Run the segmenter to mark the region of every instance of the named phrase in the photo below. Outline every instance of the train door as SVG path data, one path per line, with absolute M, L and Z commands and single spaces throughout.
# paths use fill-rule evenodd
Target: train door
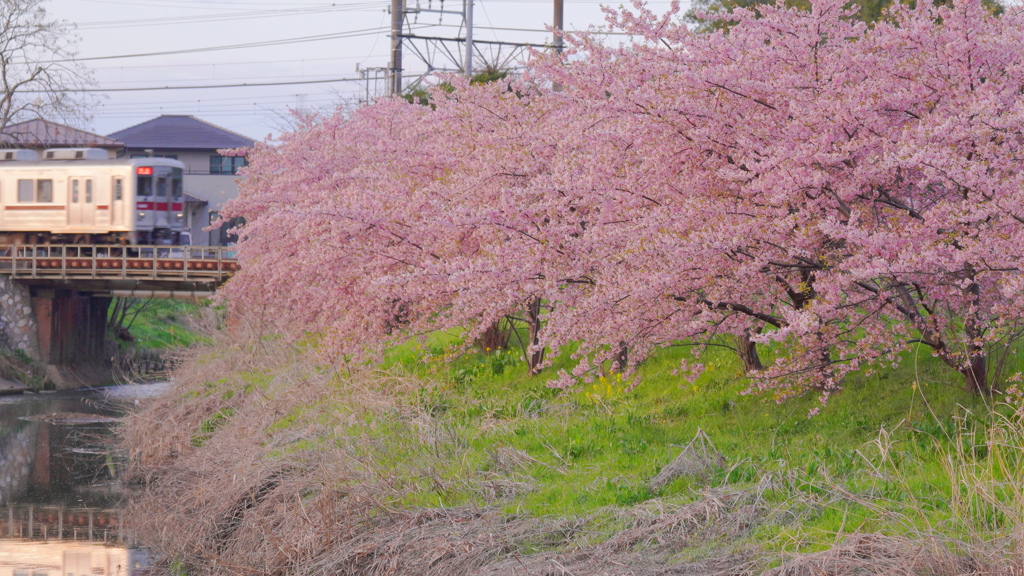
M 69 190 L 68 225 L 74 227 L 95 227 L 95 213 L 96 209 L 94 183 L 92 179 L 73 177 L 69 180 Z
M 116 176 L 112 178 L 110 211 L 112 227 L 121 227 L 127 225 L 126 212 L 127 214 L 124 185 L 124 177 Z

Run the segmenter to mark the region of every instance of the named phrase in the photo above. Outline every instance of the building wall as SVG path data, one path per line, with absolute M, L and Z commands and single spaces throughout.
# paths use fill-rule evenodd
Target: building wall
M 209 226 L 212 214 L 218 212 L 227 201 L 238 196 L 237 175 L 186 174 L 184 178 L 184 187 L 186 193 L 204 200 L 208 203 L 192 213 L 192 234 L 193 244 L 210 245 L 220 245 L 219 239 L 220 235 L 218 231 L 208 232 L 201 230 Z

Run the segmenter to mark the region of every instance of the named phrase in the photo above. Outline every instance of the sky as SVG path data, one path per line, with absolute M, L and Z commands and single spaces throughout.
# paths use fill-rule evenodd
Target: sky
M 79 38 L 77 58 L 94 73 L 97 104 L 83 129 L 106 135 L 165 114 L 188 114 L 259 141 L 274 136 L 291 127 L 291 110 L 311 111 L 358 104 L 382 90 L 384 84 L 361 79 L 389 65 L 390 35 L 389 0 L 346 0 L 337 2 L 252 0 L 48 0 L 43 4 L 52 17 L 75 24 Z M 474 37 L 476 41 L 549 44 L 553 9 L 551 0 L 477 0 L 474 6 Z M 409 18 L 418 36 L 461 37 L 461 21 L 462 0 L 406 0 L 408 9 L 419 8 L 421 12 Z M 603 23 L 600 1 L 565 0 L 565 29 L 572 30 Z M 407 76 L 425 72 L 427 59 L 438 69 L 452 64 L 438 53 L 419 58 L 414 53 L 432 48 L 425 40 L 406 44 L 404 62 Z M 511 48 L 480 44 L 493 61 L 516 55 Z M 648 2 L 657 13 L 669 9 L 668 0 Z

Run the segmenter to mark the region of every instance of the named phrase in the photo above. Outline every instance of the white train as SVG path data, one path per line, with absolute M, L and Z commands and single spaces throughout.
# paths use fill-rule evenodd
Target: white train
M 19 244 L 180 244 L 184 238 L 183 164 L 177 160 L 161 158 L 110 159 L 105 149 L 48 149 L 41 154 L 30 150 L 0 150 L 0 245 Z

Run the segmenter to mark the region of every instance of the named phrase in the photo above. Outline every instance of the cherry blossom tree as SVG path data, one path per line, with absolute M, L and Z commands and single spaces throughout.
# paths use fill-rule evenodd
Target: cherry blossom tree
M 826 392 L 838 388 L 842 374 L 866 364 L 896 360 L 908 341 L 917 340 L 963 374 L 971 390 L 986 390 L 985 344 L 1018 335 L 1020 302 L 1017 294 L 1020 222 L 1015 211 L 1020 192 L 1020 69 L 1012 64 L 1021 47 L 1020 11 L 995 18 L 978 3 L 965 2 L 952 7 L 893 8 L 892 21 L 869 28 L 852 21 L 840 2 L 820 2 L 809 13 L 777 7 L 762 8 L 759 15 L 738 10 L 730 34 L 693 35 L 670 19 L 643 11 L 611 14 L 613 26 L 644 37 L 643 43 L 610 48 L 585 37 L 576 40 L 579 61 L 547 64 L 550 76 L 575 97 L 608 102 L 664 131 L 633 130 L 650 144 L 671 147 L 673 161 L 657 160 L 665 185 L 644 188 L 653 199 L 658 189 L 674 192 L 663 219 L 648 219 L 656 228 L 647 236 L 640 226 L 618 253 L 634 256 L 668 233 L 674 236 L 657 255 L 678 254 L 669 267 L 655 267 L 647 280 L 666 280 L 653 292 L 693 302 L 772 327 L 759 340 L 785 342 L 791 354 L 755 380 L 784 396 L 810 386 Z M 668 318 L 678 311 L 666 306 L 655 318 Z M 690 218 L 700 223 L 694 230 L 679 230 Z M 694 262 L 705 276 L 694 275 Z
M 1020 246 L 1024 245 L 1022 155 L 1024 16 L 1016 9 L 995 17 L 976 0 L 945 7 L 896 5 L 884 21 L 868 28 L 840 0 L 822 0 L 803 11 L 780 5 L 733 11 L 729 33 L 694 34 L 678 21 L 678 8 L 659 16 L 642 7 L 608 12 L 609 27 L 633 35 L 631 42 L 612 46 L 587 33 L 568 37 L 564 55 L 541 55 L 526 76 L 497 86 L 452 80 L 452 92 L 434 93 L 431 108 L 388 99 L 346 117 L 316 118 L 275 145 L 257 148 L 240 198 L 223 213 L 248 218 L 239 249 L 244 269 L 224 290 L 235 306 L 261 307 L 296 333 L 319 332 L 330 349 L 357 355 L 424 331 L 462 327 L 471 338 L 502 317 L 525 313 L 531 322 L 530 353 L 576 344 L 576 368 L 559 382 L 588 377 L 605 362 L 636 364 L 658 347 L 681 342 L 716 343 L 721 335 L 735 338 L 751 372 L 752 387 L 783 399 L 813 388 L 825 400 L 851 371 L 895 365 L 909 345 L 923 345 L 964 376 L 968 388 L 983 393 L 992 386 L 986 361 L 991 351 L 1022 333 Z M 756 346 L 771 344 L 775 360 L 762 370 Z

